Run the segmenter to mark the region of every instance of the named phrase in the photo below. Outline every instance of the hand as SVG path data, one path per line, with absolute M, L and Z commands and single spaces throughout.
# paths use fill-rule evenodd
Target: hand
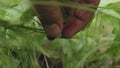
M 68 18 L 66 22 L 65 23 L 64 25 L 63 21 L 64 23 L 62 13 L 60 8 L 57 4 L 57 1 L 56 4 L 57 5 L 51 6 L 53 5 L 49 6 L 51 5 L 34 5 L 33 7 L 36 12 L 37 15 L 41 21 L 42 24 L 47 35 L 48 39 L 52 40 L 58 36 L 58 35 L 62 33 L 62 36 L 65 38 L 70 38 L 76 34 L 78 32 L 83 29 L 84 29 L 87 24 L 91 19 L 93 16 L 95 12 L 91 12 L 86 10 L 75 8 L 65 7 L 65 14 L 66 14 Z M 70 0 L 68 1 L 75 2 L 82 4 L 86 4 L 89 5 L 96 6 L 98 5 L 100 0 Z M 70 12 L 73 11 L 73 15 L 71 17 Z M 49 0 L 51 1 L 56 1 L 58 0 Z M 46 0 L 48 1 L 50 1 L 48 0 Z
M 85 27 L 91 19 L 93 17 L 94 13 L 95 12 L 91 12 L 86 10 L 79 9 L 75 8 L 77 9 L 66 8 L 66 10 L 67 12 L 65 13 L 70 13 L 68 11 L 74 10 L 73 11 L 73 15 L 70 17 L 69 17 L 68 21 L 64 24 L 64 28 L 62 32 L 63 37 L 68 38 L 70 38 L 76 34 L 76 33 L 85 28 Z M 99 0 L 72 0 L 70 1 L 76 2 L 81 4 L 92 5 L 93 6 L 97 6 L 99 4 Z

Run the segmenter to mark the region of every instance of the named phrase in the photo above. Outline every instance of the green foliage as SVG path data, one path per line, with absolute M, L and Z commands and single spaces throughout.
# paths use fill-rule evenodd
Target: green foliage
M 90 68 L 88 67 L 97 68 L 103 66 L 103 68 L 112 68 L 112 65 L 117 66 L 117 65 L 120 60 L 120 54 L 119 56 L 120 50 L 120 42 L 119 44 L 120 38 L 120 23 L 119 25 L 120 19 L 120 11 L 119 7 L 120 3 L 118 2 L 114 3 L 110 3 L 110 4 L 104 7 L 100 7 L 93 20 L 89 27 L 79 33 L 71 39 L 67 39 L 59 38 L 59 36 L 56 40 L 52 41 L 47 40 L 43 29 L 38 19 L 35 15 L 31 7 L 29 2 L 26 0 L 12 0 L 14 1 L 8 0 L 1 0 L 0 3 L 0 68 L 40 68 L 42 64 L 39 64 L 39 62 L 38 57 L 42 54 L 46 56 L 52 60 L 53 59 L 58 59 L 62 61 L 63 63 L 63 67 L 66 68 L 85 68 L 83 67 Z M 71 7 L 75 7 L 77 4 L 77 6 L 80 4 L 72 3 Z M 67 6 L 71 5 L 68 2 Z M 86 10 L 90 10 L 91 11 L 90 9 L 86 8 Z M 66 6 L 63 2 L 63 6 Z M 60 4 L 62 5 L 61 1 Z M 58 61 L 54 62 L 55 63 Z

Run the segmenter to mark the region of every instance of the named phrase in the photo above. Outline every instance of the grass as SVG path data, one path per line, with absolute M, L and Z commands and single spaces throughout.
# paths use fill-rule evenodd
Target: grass
M 119 40 L 120 32 L 119 23 L 120 19 L 119 14 L 120 14 L 119 9 L 119 2 L 112 3 L 102 8 L 99 8 L 91 24 L 84 30 L 78 33 L 77 35 L 70 39 L 66 39 L 58 38 L 56 40 L 52 41 L 47 40 L 43 31 L 43 29 L 39 23 L 40 23 L 38 19 L 33 12 L 30 5 L 27 0 L 16 0 L 9 2 L 11 3 L 6 3 L 9 1 L 5 0 L 0 0 L 0 4 L 3 3 L 0 6 L 0 53 L 0 68 L 39 68 L 42 66 L 46 66 L 47 68 L 52 67 L 57 64 L 61 66 L 61 62 L 64 68 L 99 68 L 97 67 L 110 68 L 119 67 L 120 56 L 119 53 L 120 52 L 119 48 L 120 48 L 119 44 L 120 38 Z M 75 6 L 79 4 L 72 3 L 74 4 L 68 4 L 68 6 L 70 6 L 77 7 Z M 112 12 L 108 12 L 108 14 L 106 14 L 108 10 L 112 10 Z M 64 3 L 60 3 L 60 4 L 64 4 L 63 6 L 65 5 Z M 105 1 L 101 0 L 103 1 L 101 3 Z

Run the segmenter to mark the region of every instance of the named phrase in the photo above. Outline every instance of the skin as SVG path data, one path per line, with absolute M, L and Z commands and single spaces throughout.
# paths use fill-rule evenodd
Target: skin
M 85 28 L 85 27 L 89 22 L 91 19 L 92 17 L 93 19 L 94 13 L 95 12 L 86 11 L 88 10 L 77 9 L 73 9 L 69 8 L 69 12 L 71 10 L 73 10 L 73 15 L 71 16 L 70 17 L 66 23 L 64 24 L 64 28 L 62 32 L 63 37 L 67 38 L 71 38 L 72 37 L 81 30 Z M 99 4 L 99 0 L 72 0 L 70 1 L 75 2 L 88 5 L 97 6 Z
M 33 5 L 33 8 L 41 22 L 47 35 L 47 37 L 49 40 L 53 40 L 55 38 L 60 34 L 61 34 L 61 33 L 63 29 L 63 19 L 60 7 L 56 4 L 57 5 L 52 6 L 48 5 L 50 6 L 46 5 Z M 51 1 L 56 1 L 58 0 L 49 0 Z M 50 1 L 48 0 L 46 0 L 48 1 Z
M 33 5 L 33 8 L 37 15 L 39 19 L 40 19 L 45 31 L 47 36 L 49 40 L 53 40 L 54 39 L 59 35 L 62 33 L 62 37 L 66 38 L 70 38 L 72 37 L 81 30 L 85 28 L 85 27 L 94 15 L 95 12 L 92 12 L 85 10 L 75 8 L 65 7 L 64 12 L 65 10 L 65 14 L 66 14 L 68 19 L 67 20 L 64 24 L 62 13 L 60 8 L 57 4 L 57 0 L 46 0 L 49 1 L 56 1 L 56 5 L 52 6 L 48 5 L 50 6 L 44 5 Z M 99 4 L 100 0 L 70 0 L 68 1 L 80 3 L 81 4 L 85 4 L 89 5 L 96 6 Z M 73 11 L 73 15 L 71 17 L 70 12 Z

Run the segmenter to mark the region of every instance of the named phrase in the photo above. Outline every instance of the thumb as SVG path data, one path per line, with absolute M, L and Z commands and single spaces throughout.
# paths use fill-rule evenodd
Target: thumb
M 61 34 L 63 27 L 63 20 L 61 11 L 59 5 L 58 7 L 57 2 L 54 2 L 57 4 L 54 5 L 33 5 L 33 7 L 39 19 L 40 19 L 45 31 L 47 35 L 48 39 L 53 40 L 55 38 L 56 38 L 57 35 Z M 56 0 L 50 0 L 53 1 L 58 1 Z

